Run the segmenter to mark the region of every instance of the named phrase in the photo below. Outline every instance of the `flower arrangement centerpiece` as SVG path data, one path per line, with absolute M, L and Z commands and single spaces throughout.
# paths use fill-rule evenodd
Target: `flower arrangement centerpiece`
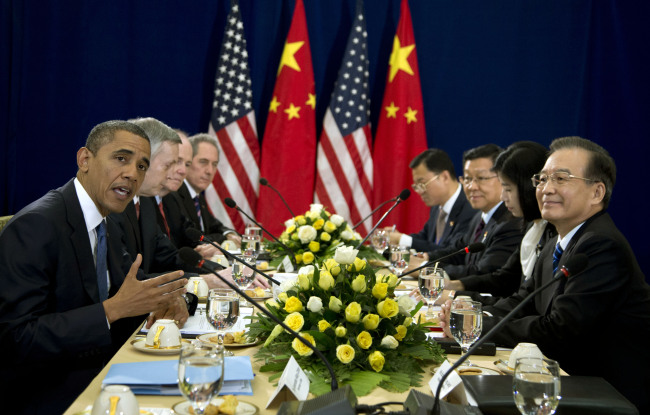
M 322 204 L 311 204 L 310 209 L 304 214 L 291 218 L 284 222 L 285 229 L 278 239 L 294 252 L 295 256 L 291 261 L 299 266 L 319 263 L 333 256 L 336 248 L 345 245 L 357 245 L 362 239 L 361 235 L 353 230 L 342 216 L 328 212 Z M 271 261 L 271 266 L 279 266 L 285 253 L 282 246 L 276 242 L 267 242 L 267 248 L 275 259 Z M 373 250 L 366 247 L 361 247 L 361 256 L 367 258 L 384 259 Z
M 414 322 L 414 317 L 423 303 L 416 304 L 407 294 L 396 299 L 393 292 L 400 281 L 394 274 L 378 274 L 366 261 L 357 256 L 358 250 L 342 245 L 333 256 L 316 265 L 303 266 L 295 278 L 282 283 L 282 291 L 277 298 L 265 302 L 269 311 L 310 342 L 324 354 L 333 367 L 339 384 L 350 384 L 357 396 L 366 395 L 378 386 L 387 390 L 401 392 L 421 384 L 424 363 L 441 363 L 444 359 L 444 353 L 438 344 L 426 336 L 427 325 Z M 272 376 L 271 380 L 280 375 L 292 354 L 311 379 L 310 391 L 317 395 L 330 391 L 330 375 L 322 361 L 311 354 L 314 352 L 266 316 L 257 313 L 249 325 L 248 337 L 267 339 L 255 357 L 264 361 L 261 371 L 279 372 Z

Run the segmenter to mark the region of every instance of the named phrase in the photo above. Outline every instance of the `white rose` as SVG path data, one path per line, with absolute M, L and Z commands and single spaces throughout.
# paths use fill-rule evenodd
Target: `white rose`
M 307 275 L 313 274 L 315 269 L 313 265 L 308 265 L 300 268 L 298 272 L 298 275 L 304 275 L 309 276 Z
M 294 288 L 298 285 L 298 281 L 297 277 L 295 278 L 287 279 L 281 282 L 280 287 L 281 292 L 286 292 Z
M 333 214 L 330 218 L 330 220 L 334 225 L 338 227 L 341 226 L 344 221 L 344 218 L 341 216 L 337 214 Z
M 394 349 L 398 347 L 399 343 L 393 336 L 387 335 L 381 341 L 381 342 L 380 346 L 386 348 L 390 349 Z
M 397 301 L 400 312 L 401 313 L 405 315 L 410 315 L 410 311 L 414 309 L 416 304 L 415 303 L 413 299 L 408 295 L 403 295 L 399 297 L 398 296 Z
M 358 252 L 359 251 L 350 246 L 342 246 L 337 248 L 334 255 L 334 260 L 340 264 L 350 264 L 354 263 L 354 259 L 356 258 Z
M 345 240 L 351 240 L 353 237 L 353 233 L 347 229 L 342 232 L 341 233 L 341 238 Z
M 354 233 L 354 239 L 357 240 L 361 240 L 362 238 L 360 234 L 361 233 L 355 232 Z
M 307 308 L 311 311 L 315 313 L 319 313 L 322 310 L 323 306 L 322 300 L 318 297 L 315 296 L 311 296 L 308 301 L 307 306 Z
M 317 234 L 317 233 L 316 229 L 309 225 L 303 225 L 305 226 L 300 226 L 298 229 L 298 236 L 300 240 L 303 244 L 306 244 L 312 241 L 316 238 Z
M 295 220 L 296 219 L 292 218 L 284 222 L 285 227 L 288 228 L 292 226 L 295 226 Z
M 319 213 L 323 210 L 323 206 L 324 205 L 315 203 L 310 205 L 310 212 L 316 213 L 321 214 Z
M 320 212 L 316 212 L 310 211 L 308 212 L 306 212 L 305 216 L 306 216 L 312 220 L 313 221 L 320 219 Z

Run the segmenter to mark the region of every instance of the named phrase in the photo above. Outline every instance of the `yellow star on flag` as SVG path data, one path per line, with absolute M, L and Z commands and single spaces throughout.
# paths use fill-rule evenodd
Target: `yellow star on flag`
M 308 96 L 309 97 L 305 104 L 311 106 L 313 110 L 314 108 L 315 110 L 316 102 L 316 98 L 315 94 L 313 94 L 309 93 Z
M 387 112 L 386 117 L 389 118 L 396 118 L 396 114 L 399 109 L 399 107 L 395 106 L 394 102 L 391 102 L 390 106 L 385 107 L 385 109 Z
M 397 73 L 400 69 L 402 70 L 410 75 L 415 75 L 408 61 L 408 57 L 415 48 L 415 44 L 403 47 L 401 46 L 400 41 L 397 34 L 394 39 L 394 43 L 392 52 L 389 60 L 390 68 L 389 82 L 392 82 Z
M 298 41 L 300 42 L 286 43 L 284 47 L 279 68 L 278 69 L 278 76 L 285 65 L 299 72 L 301 71 L 301 69 L 296 59 L 295 60 L 295 55 L 300 48 L 304 45 L 305 41 Z
M 269 111 L 272 112 L 277 113 L 277 110 L 280 105 L 280 102 L 278 101 L 276 96 L 275 95 L 270 103 Z
M 284 112 L 288 114 L 288 120 L 290 120 L 293 118 L 300 118 L 299 113 L 301 107 L 297 107 L 292 103 L 291 103 L 289 108 L 284 110 Z
M 408 111 L 404 114 L 404 116 L 407 120 L 407 124 L 409 124 L 412 122 L 417 122 L 417 120 L 416 115 L 418 111 L 416 110 L 414 110 L 410 107 L 408 107 Z

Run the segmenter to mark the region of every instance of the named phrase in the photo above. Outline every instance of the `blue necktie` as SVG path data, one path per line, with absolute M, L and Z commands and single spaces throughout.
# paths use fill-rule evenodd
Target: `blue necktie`
M 553 253 L 553 261 L 554 275 L 557 271 L 558 265 L 561 257 L 563 253 L 563 250 L 559 243 L 557 243 L 555 249 Z
M 203 230 L 204 231 L 205 230 L 201 214 L 201 210 L 199 201 L 199 197 L 198 195 L 193 198 L 193 199 L 200 225 L 202 231 Z
M 102 220 L 96 228 L 97 236 L 97 243 L 96 266 L 97 278 L 100 301 L 105 301 L 108 297 L 107 267 L 107 251 L 106 228 L 105 222 Z

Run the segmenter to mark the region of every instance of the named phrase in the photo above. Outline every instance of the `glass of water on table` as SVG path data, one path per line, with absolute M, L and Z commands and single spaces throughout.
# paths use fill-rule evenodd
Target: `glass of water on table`
M 219 344 L 223 347 L 223 339 L 225 331 L 233 327 L 239 318 L 239 297 L 233 289 L 217 288 L 209 291 L 206 304 L 206 317 L 208 321 L 217 332 L 217 336 L 219 340 Z M 232 352 L 226 352 L 225 355 L 232 356 Z
M 196 414 L 203 414 L 213 397 L 217 395 L 223 386 L 224 374 L 224 350 L 223 345 L 209 344 L 200 342 L 196 340 L 191 343 L 183 346 L 179 359 L 178 376 L 178 383 L 180 391 L 190 403 Z
M 525 357 L 516 359 L 515 369 L 513 379 L 513 395 L 517 408 L 522 415 L 554 414 L 561 398 L 560 383 L 560 371 L 559 364 L 555 361 L 548 359 L 536 357 Z

